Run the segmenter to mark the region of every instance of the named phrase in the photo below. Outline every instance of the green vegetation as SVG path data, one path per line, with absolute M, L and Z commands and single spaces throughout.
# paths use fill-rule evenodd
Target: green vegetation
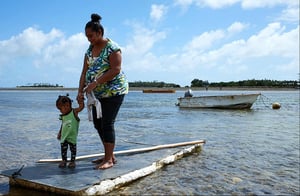
M 253 87 L 280 88 L 299 88 L 300 86 L 300 85 L 299 81 L 295 80 L 286 80 L 282 81 L 274 80 L 266 80 L 268 79 L 260 80 L 255 80 L 255 79 L 239 81 L 221 82 L 209 82 L 206 80 L 195 79 L 191 81 L 191 85 L 189 86 L 184 86 L 187 87 L 203 87 L 207 88 L 210 87 L 216 87 L 220 88 L 225 87 L 249 87 L 249 88 Z M 136 81 L 134 82 L 129 82 L 129 86 L 132 87 L 140 87 L 145 88 L 149 87 L 158 88 L 177 88 L 181 87 L 180 85 L 172 83 L 167 83 L 160 81 L 154 81 L 150 82 L 144 81 Z M 32 83 L 34 84 L 30 84 L 19 86 L 16 87 L 19 88 L 30 87 L 57 88 L 63 88 L 63 86 L 58 84 L 40 83 Z
M 286 88 L 299 88 L 299 81 L 295 80 L 286 80 L 282 81 L 274 80 L 266 80 L 268 79 L 261 80 L 257 80 L 253 79 L 249 80 L 224 82 L 211 82 L 211 83 L 206 80 L 205 81 L 197 79 L 195 79 L 191 81 L 191 86 L 189 87 L 206 87 L 204 88 L 213 87 L 251 87 L 265 87 Z M 131 87 L 147 87 L 168 88 L 174 88 L 181 87 L 180 85 L 172 83 L 168 83 L 155 81 L 149 82 L 137 81 L 135 82 L 130 82 L 129 85 Z M 188 87 L 190 86 L 185 86 Z
M 274 80 L 266 80 L 268 79 L 260 80 L 256 80 L 254 79 L 250 80 L 246 80 L 234 82 L 235 81 L 225 82 L 214 82 L 210 83 L 207 81 L 203 81 L 198 79 L 194 79 L 191 83 L 191 87 L 237 87 L 268 87 L 287 88 L 299 88 L 299 82 L 296 80 L 286 80 L 282 81 Z
M 171 83 L 159 82 L 158 81 L 148 82 L 137 81 L 135 82 L 129 82 L 129 86 L 132 87 L 150 87 L 165 88 L 169 88 L 180 87 L 180 85 L 175 84 Z
M 44 83 L 32 83 L 34 84 L 30 84 L 19 86 L 17 86 L 17 88 L 28 87 L 58 87 L 62 88 L 63 86 L 58 84 L 52 85 L 54 84 Z

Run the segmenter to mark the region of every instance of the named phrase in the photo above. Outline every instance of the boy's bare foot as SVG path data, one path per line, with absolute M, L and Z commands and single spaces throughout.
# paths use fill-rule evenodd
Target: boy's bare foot
M 68 168 L 75 168 L 76 166 L 75 162 L 71 161 L 73 162 L 71 162 L 68 164 Z
M 100 159 L 93 160 L 92 163 L 97 164 L 101 164 L 104 160 L 104 158 L 98 158 Z M 117 160 L 114 156 L 113 158 L 112 161 L 113 159 L 113 164 L 116 164 L 117 162 Z
M 114 163 L 111 161 L 107 161 L 103 162 L 95 167 L 94 169 L 107 169 L 113 167 Z
M 66 161 L 61 161 L 59 165 L 57 166 L 60 168 L 65 168 L 66 166 Z

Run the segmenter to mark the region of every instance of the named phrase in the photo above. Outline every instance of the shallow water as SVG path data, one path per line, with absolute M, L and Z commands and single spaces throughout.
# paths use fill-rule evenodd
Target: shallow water
M 116 150 L 122 150 L 162 144 L 203 139 L 207 141 L 200 153 L 194 154 L 176 162 L 149 176 L 135 182 L 111 194 L 140 195 L 146 194 L 157 195 L 167 194 L 172 195 L 211 195 L 215 194 L 258 195 L 266 194 L 277 195 L 282 194 L 299 195 L 299 162 L 299 91 L 263 91 L 261 96 L 250 110 L 189 110 L 176 108 L 177 97 L 182 96 L 185 92 L 179 91 L 174 94 L 147 94 L 131 91 L 125 98 L 116 123 L 117 137 L 117 145 Z M 75 99 L 76 91 L 0 91 L 0 115 L 1 119 L 0 132 L 0 170 L 19 168 L 23 165 L 27 166 L 34 165 L 36 160 L 43 158 L 59 157 L 60 150 L 56 135 L 60 125 L 58 118 L 59 112 L 55 106 L 56 97 L 61 94 L 70 93 L 71 98 Z M 97 134 L 93 127 L 92 123 L 87 120 L 87 113 L 86 109 L 80 114 L 81 120 L 78 144 L 78 155 L 82 155 L 102 152 L 102 148 Z M 242 92 L 226 91 L 196 91 L 193 95 L 233 94 Z M 9 186 L 6 178 L 0 177 L 0 195 L 9 193 Z M 271 105 L 275 101 L 281 103 L 282 107 L 278 110 L 272 110 Z M 9 195 L 17 195 L 24 190 L 15 190 Z

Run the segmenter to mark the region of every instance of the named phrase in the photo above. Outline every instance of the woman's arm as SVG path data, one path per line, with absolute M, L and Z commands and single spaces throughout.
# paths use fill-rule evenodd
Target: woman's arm
M 74 109 L 74 111 L 77 117 L 78 115 L 78 113 L 82 111 L 84 108 L 84 101 L 82 100 L 83 101 L 78 101 L 79 107 Z
M 84 100 L 84 96 L 83 92 L 84 94 L 85 81 L 85 77 L 88 67 L 87 60 L 87 56 L 85 55 L 84 59 L 82 72 L 79 80 L 79 85 L 78 90 L 77 101 L 80 102 Z
M 118 51 L 111 53 L 109 57 L 110 67 L 110 69 L 102 75 L 94 80 L 94 82 L 90 83 L 85 90 L 88 94 L 89 93 L 99 84 L 102 84 L 108 81 L 111 81 L 115 76 L 119 74 L 121 70 L 121 66 L 122 60 L 121 51 Z

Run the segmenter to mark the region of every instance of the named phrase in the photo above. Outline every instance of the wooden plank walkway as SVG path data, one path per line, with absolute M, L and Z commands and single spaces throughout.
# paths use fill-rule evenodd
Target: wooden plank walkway
M 144 153 L 139 153 L 124 155 L 120 155 L 116 156 L 118 162 L 112 168 L 105 170 L 94 170 L 91 162 L 92 158 L 85 159 L 78 161 L 75 169 L 63 168 L 65 169 L 58 168 L 58 163 L 36 163 L 35 165 L 22 168 L 19 174 L 17 173 L 19 169 L 6 170 L 1 172 L 1 175 L 9 177 L 9 181 L 11 188 L 18 186 L 39 191 L 44 191 L 57 194 L 70 195 L 103 195 L 122 186 L 154 172 L 162 167 L 175 161 L 189 154 L 200 150 L 205 141 L 203 139 L 200 143 L 183 147 L 170 148 L 157 150 Z

